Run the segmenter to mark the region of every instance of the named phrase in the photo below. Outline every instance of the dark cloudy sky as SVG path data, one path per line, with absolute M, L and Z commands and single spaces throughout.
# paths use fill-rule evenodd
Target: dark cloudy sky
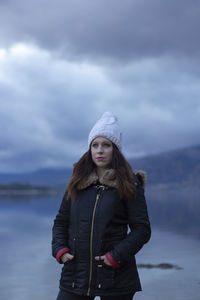
M 70 167 L 87 149 L 88 134 L 95 121 L 106 111 L 111 111 L 117 115 L 123 132 L 123 153 L 128 157 L 148 155 L 199 143 L 200 119 L 200 40 L 199 36 L 200 20 L 200 0 L 91 0 L 59 0 L 55 1 L 43 0 L 0 0 L 0 172 L 18 172 L 31 171 L 45 167 Z

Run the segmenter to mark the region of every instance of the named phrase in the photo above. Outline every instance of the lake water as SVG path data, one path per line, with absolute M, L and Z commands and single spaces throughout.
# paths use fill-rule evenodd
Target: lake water
M 23 300 L 55 300 L 58 290 L 61 267 L 51 255 L 51 228 L 61 200 L 62 195 L 45 197 L 25 197 L 1 198 L 0 203 L 0 300 L 14 300 L 18 299 Z M 136 255 L 137 264 L 142 263 L 158 264 L 164 262 L 173 264 L 178 266 L 183 269 L 171 269 L 167 270 L 155 268 L 151 269 L 139 269 L 143 292 L 135 294 L 134 300 L 200 300 L 200 240 L 196 240 L 187 236 L 178 235 L 172 232 L 165 232 L 153 227 L 151 241 Z

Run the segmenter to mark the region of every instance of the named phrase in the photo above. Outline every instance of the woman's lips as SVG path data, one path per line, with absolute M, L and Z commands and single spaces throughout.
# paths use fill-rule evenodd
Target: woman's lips
M 104 157 L 97 157 L 96 159 L 99 161 L 104 160 Z

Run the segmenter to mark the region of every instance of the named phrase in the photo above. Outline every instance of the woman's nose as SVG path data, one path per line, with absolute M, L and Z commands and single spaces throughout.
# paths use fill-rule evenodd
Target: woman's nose
M 98 153 L 102 153 L 103 151 L 103 150 L 102 146 L 99 146 L 97 150 Z

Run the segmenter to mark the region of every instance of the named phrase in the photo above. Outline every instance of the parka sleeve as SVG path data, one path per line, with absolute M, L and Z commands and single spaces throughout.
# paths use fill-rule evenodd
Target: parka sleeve
M 65 253 L 70 251 L 67 244 L 68 242 L 68 233 L 70 218 L 70 214 L 71 200 L 67 200 L 67 193 L 65 193 L 62 200 L 58 213 L 56 216 L 52 230 L 52 255 L 56 258 L 59 263 L 61 263 L 61 261 L 60 257 Z
M 144 192 L 144 188 L 136 176 L 137 191 L 135 200 L 127 200 L 125 204 L 128 220 L 130 231 L 126 238 L 117 244 L 111 252 L 110 250 L 110 254 L 115 261 L 120 264 L 124 262 L 130 262 L 135 254 L 143 247 L 143 245 L 149 241 L 151 234 L 151 230 L 147 207 Z

